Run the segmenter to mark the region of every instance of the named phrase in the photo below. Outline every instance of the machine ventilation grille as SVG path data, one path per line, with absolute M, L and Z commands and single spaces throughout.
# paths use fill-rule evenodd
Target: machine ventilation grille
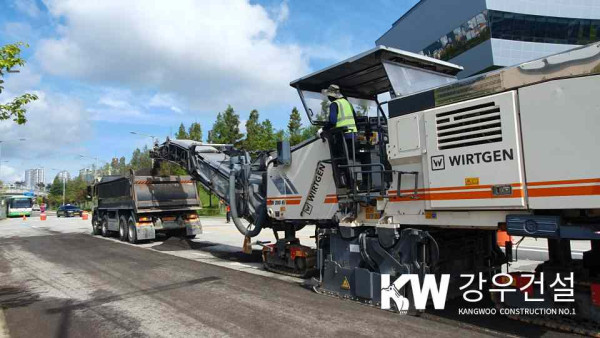
M 464 147 L 483 144 L 493 143 L 502 141 L 501 117 L 500 108 L 495 102 L 490 102 L 436 114 L 438 149 L 440 150 Z

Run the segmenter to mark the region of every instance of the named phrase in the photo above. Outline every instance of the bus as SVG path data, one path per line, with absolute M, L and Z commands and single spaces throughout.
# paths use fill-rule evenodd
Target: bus
M 10 217 L 31 216 L 33 203 L 33 198 L 29 196 L 10 196 L 6 198 L 7 216 Z

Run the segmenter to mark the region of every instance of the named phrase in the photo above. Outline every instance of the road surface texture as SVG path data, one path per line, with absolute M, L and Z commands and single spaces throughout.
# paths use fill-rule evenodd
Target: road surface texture
M 154 337 L 205 336 L 336 336 L 340 337 L 369 336 L 441 336 L 470 337 L 490 335 L 559 336 L 563 334 L 502 318 L 466 317 L 456 318 L 450 314 L 415 316 L 405 316 L 317 294 L 299 285 L 300 280 L 268 273 L 258 268 L 260 255 L 257 250 L 251 255 L 242 255 L 234 245 L 214 242 L 220 233 L 235 231 L 233 226 L 214 219 L 205 221 L 206 234 L 191 242 L 165 238 L 138 246 L 90 235 L 89 221 L 49 217 L 47 221 L 12 219 L 0 221 L 0 337 L 67 337 L 150 336 Z

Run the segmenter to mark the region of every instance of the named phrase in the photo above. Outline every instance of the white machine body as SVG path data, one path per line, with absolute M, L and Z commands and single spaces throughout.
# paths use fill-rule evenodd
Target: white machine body
M 385 215 L 393 217 L 392 223 L 426 224 L 444 226 L 460 226 L 495 227 L 505 219 L 506 214 L 544 209 L 600 209 L 600 158 L 594 155 L 600 144 L 600 137 L 593 126 L 600 126 L 600 102 L 597 98 L 600 75 L 560 79 L 390 119 L 389 127 L 390 141 L 388 148 L 389 160 L 395 170 L 420 172 L 416 194 L 412 178 L 401 181 L 401 197 L 390 197 L 383 203 Z M 398 190 L 392 190 L 389 195 L 396 195 Z
M 509 214 L 526 214 L 541 210 L 600 209 L 600 158 L 595 154 L 600 145 L 600 135 L 595 127 L 600 126 L 600 101 L 597 96 L 600 82 L 600 43 L 461 81 L 418 92 L 431 92 L 435 101 L 432 108 L 393 114 L 392 102 L 416 94 L 395 90 L 398 96 L 388 104 L 391 116 L 387 122 L 388 133 L 387 158 L 393 172 L 418 173 L 407 175 L 394 175 L 390 189 L 378 199 L 377 206 L 360 206 L 355 219 L 347 224 L 338 205 L 338 197 L 332 174 L 329 145 L 325 139 L 314 139 L 292 150 L 290 166 L 269 166 L 267 192 L 268 215 L 277 220 L 336 220 L 343 226 L 359 226 L 396 227 L 403 225 L 449 228 L 497 228 Z M 404 72 L 390 72 L 384 66 L 391 84 L 400 82 L 395 76 Z M 441 84 L 448 80 L 444 75 Z

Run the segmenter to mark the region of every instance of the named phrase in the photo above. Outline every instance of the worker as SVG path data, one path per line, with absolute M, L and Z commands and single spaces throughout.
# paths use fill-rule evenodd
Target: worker
M 230 223 L 231 211 L 231 209 L 229 205 L 227 205 L 226 210 L 226 223 Z
M 348 139 L 354 138 L 357 131 L 354 115 L 354 110 L 352 104 L 346 99 L 343 96 L 338 85 L 332 84 L 325 90 L 323 92 L 328 98 L 330 102 L 329 111 L 329 122 L 331 126 L 335 126 L 337 128 L 346 127 L 347 129 L 345 137 Z
M 341 128 L 345 127 L 346 129 L 344 137 L 346 141 L 348 151 L 350 159 L 354 159 L 354 153 L 355 149 L 354 140 L 356 136 L 357 130 L 355 119 L 353 105 L 342 95 L 338 85 L 332 84 L 325 90 L 323 90 L 323 94 L 327 96 L 330 102 L 329 111 L 329 127 Z

